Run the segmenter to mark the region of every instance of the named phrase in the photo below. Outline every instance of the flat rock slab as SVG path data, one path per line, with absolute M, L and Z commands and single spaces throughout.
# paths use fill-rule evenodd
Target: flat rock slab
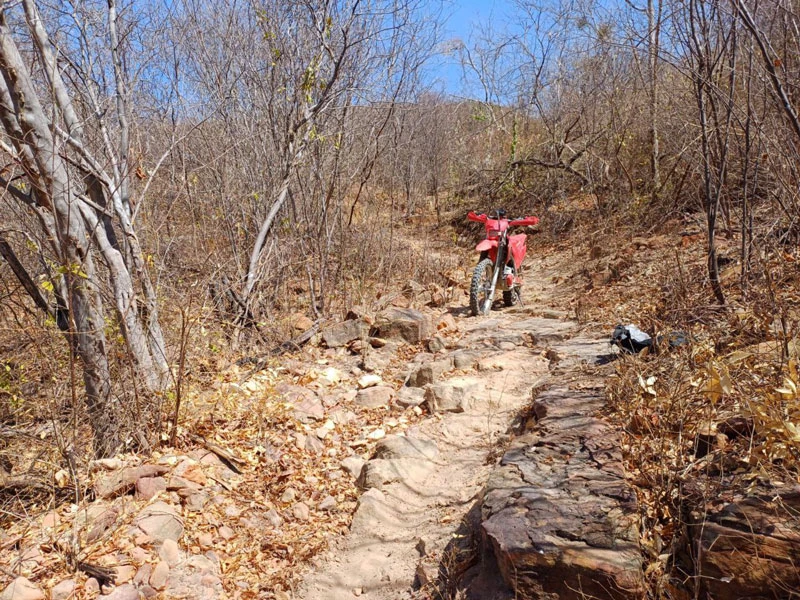
M 538 421 L 532 432 L 515 439 L 489 480 L 482 507 L 484 541 L 490 546 L 505 581 L 520 597 L 553 600 L 583 597 L 619 599 L 639 597 L 643 590 L 641 557 L 638 540 L 636 497 L 624 479 L 618 434 L 593 414 L 605 403 L 600 390 L 572 391 L 558 384 L 538 396 L 535 408 Z

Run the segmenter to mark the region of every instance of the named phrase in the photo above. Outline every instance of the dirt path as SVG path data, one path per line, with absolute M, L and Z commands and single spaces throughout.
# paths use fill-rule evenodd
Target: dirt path
M 435 382 L 427 384 L 425 399 L 434 414 L 399 440 L 393 436 L 383 441 L 360 475 L 363 492 L 349 535 L 337 541 L 312 567 L 296 597 L 308 600 L 347 600 L 358 597 L 380 600 L 426 597 L 426 587 L 453 584 L 471 564 L 463 562 L 459 542 L 466 534 L 463 524 L 480 514 L 482 494 L 496 463 L 510 443 L 514 427 L 524 427 L 526 422 L 519 414 L 530 406 L 537 391 L 556 381 L 579 380 L 586 365 L 597 362 L 598 356 L 609 350 L 602 341 L 578 335 L 578 324 L 557 318 L 564 314 L 542 308 L 558 291 L 550 281 L 550 274 L 541 262 L 528 274 L 529 281 L 539 281 L 535 291 L 527 289 L 528 307 L 501 310 L 481 319 L 460 315 L 457 322 L 462 336 L 453 347 L 439 353 L 431 363 Z M 499 578 L 473 584 L 473 595 L 487 600 L 513 597 Z M 410 365 L 411 383 L 415 383 L 414 365 Z

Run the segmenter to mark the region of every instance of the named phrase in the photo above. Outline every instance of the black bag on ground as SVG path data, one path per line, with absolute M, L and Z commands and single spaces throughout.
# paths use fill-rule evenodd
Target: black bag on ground
M 618 346 L 623 352 L 631 354 L 638 353 L 647 348 L 651 351 L 656 351 L 661 344 L 666 340 L 670 349 L 689 344 L 690 339 L 688 334 L 679 331 L 673 332 L 665 336 L 657 336 L 655 339 L 632 324 L 625 326 L 617 325 L 612 334 L 610 344 Z

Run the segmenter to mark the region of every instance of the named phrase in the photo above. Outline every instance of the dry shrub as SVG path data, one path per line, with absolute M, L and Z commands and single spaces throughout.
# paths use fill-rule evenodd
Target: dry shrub
M 665 597 L 674 561 L 686 542 L 687 509 L 699 510 L 798 482 L 800 474 L 800 385 L 796 271 L 784 253 L 766 254 L 758 271 L 751 272 L 746 295 L 742 293 L 739 264 L 727 272 L 725 282 L 730 304 L 723 308 L 711 302 L 701 252 L 675 252 L 676 259 L 662 261 L 650 282 L 633 280 L 642 294 L 653 293 L 656 302 L 640 303 L 636 322 L 649 331 L 665 333 L 678 329 L 691 333 L 691 346 L 653 354 L 629 356 L 617 362 L 617 374 L 607 384 L 612 416 L 623 428 L 625 461 L 640 500 L 642 519 L 642 546 L 649 561 L 647 571 L 655 597 Z

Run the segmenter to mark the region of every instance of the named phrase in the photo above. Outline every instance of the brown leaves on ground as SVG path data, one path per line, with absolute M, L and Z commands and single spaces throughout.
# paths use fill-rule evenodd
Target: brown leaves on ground
M 96 501 L 90 496 L 63 504 L 46 513 L 11 520 L 0 538 L 0 561 L 16 574 L 27 576 L 45 590 L 68 579 L 76 583 L 79 598 L 92 595 L 87 575 L 74 569 L 78 561 L 118 570 L 118 585 L 147 569 L 154 570 L 160 560 L 157 542 L 136 527 L 138 514 L 159 501 L 173 508 L 184 529 L 178 545 L 185 556 L 211 557 L 217 571 L 208 575 L 221 581 L 227 595 L 233 598 L 281 598 L 296 585 L 309 561 L 325 548 L 332 537 L 347 532 L 358 496 L 355 480 L 341 465 L 348 455 L 368 458 L 376 442 L 388 433 L 400 433 L 420 419 L 421 409 L 390 406 L 368 409 L 354 403 L 359 358 L 342 349 L 334 351 L 311 346 L 298 355 L 284 357 L 242 382 L 247 369 L 233 366 L 213 378 L 192 384 L 187 391 L 176 448 L 162 448 L 147 458 L 147 464 L 133 454 L 95 463 L 87 480 L 55 483 L 102 491 Z M 398 371 L 421 348 L 400 345 L 396 353 L 391 347 L 374 351 L 391 353 L 382 374 L 385 382 L 392 383 Z M 154 479 L 162 479 L 164 484 L 139 484 Z

